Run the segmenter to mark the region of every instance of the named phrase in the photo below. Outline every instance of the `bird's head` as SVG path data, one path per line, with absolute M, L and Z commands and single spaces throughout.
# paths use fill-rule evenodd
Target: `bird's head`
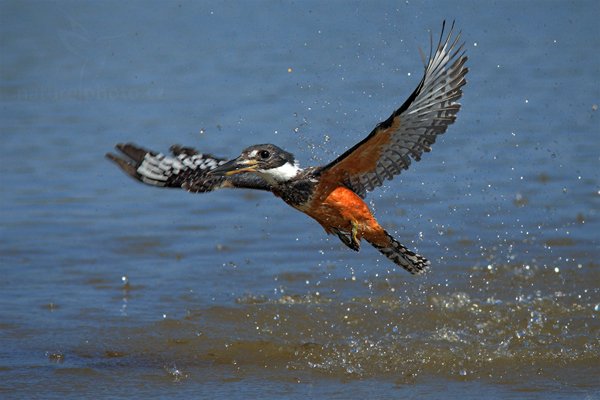
M 275 184 L 285 182 L 295 177 L 301 170 L 293 155 L 272 144 L 261 144 L 248 147 L 242 151 L 240 156 L 214 169 L 210 173 L 216 175 L 224 175 L 228 176 L 240 173 L 250 172 L 257 173 L 263 177 L 268 183 Z

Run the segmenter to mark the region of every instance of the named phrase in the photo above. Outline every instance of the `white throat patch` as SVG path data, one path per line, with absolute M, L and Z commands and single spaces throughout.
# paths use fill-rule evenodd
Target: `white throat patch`
M 292 164 L 288 162 L 279 167 L 267 170 L 259 170 L 259 172 L 263 177 L 266 180 L 271 183 L 279 183 L 288 181 L 295 177 L 301 170 L 298 163 Z

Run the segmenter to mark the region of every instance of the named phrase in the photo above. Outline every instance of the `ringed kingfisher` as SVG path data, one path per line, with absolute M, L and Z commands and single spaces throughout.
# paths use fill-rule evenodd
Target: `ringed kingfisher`
M 327 234 L 335 234 L 349 248 L 359 252 L 361 239 L 365 239 L 390 260 L 413 274 L 423 273 L 431 264 L 426 258 L 410 250 L 395 239 L 377 222 L 364 200 L 366 194 L 409 167 L 411 160 L 419 161 L 423 152 L 429 152 L 438 135 L 443 134 L 455 120 L 467 72 L 464 43 L 460 43 L 460 33 L 453 35 L 454 23 L 448 34 L 444 36 L 445 21 L 435 50 L 432 45 L 421 81 L 401 107 L 394 111 L 390 117 L 376 126 L 368 136 L 327 165 L 301 168 L 294 155 L 272 144 L 260 144 L 247 147 L 236 159 L 228 160 L 178 145 L 171 146 L 171 157 L 141 148 L 131 143 L 115 145 L 123 155 L 107 154 L 125 173 L 146 184 L 161 187 L 181 188 L 191 192 L 207 192 L 222 188 L 242 188 L 269 191 L 294 208 L 310 216 L 322 226 Z

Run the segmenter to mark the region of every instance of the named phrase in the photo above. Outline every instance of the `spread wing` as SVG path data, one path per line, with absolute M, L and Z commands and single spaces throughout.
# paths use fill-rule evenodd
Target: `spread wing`
M 258 174 L 245 173 L 229 176 L 219 176 L 211 175 L 207 173 L 228 160 L 207 154 L 200 153 L 192 148 L 177 145 L 171 146 L 172 157 L 144 149 L 133 144 L 117 144 L 115 148 L 121 152 L 123 156 L 107 153 L 106 157 L 113 161 L 128 175 L 139 181 L 152 186 L 178 188 L 182 188 L 190 192 L 207 192 L 221 188 L 245 188 L 263 190 L 269 190 L 269 186 Z
M 412 159 L 419 161 L 423 152 L 429 151 L 437 136 L 444 133 L 449 125 L 454 122 L 461 105 L 457 101 L 462 95 L 462 86 L 466 84 L 465 76 L 468 70 L 465 66 L 467 58 L 464 54 L 463 44 L 459 44 L 460 32 L 453 38 L 454 22 L 445 40 L 444 35 L 445 22 L 434 54 L 430 54 L 423 77 L 418 86 L 402 106 L 398 109 L 386 120 L 378 124 L 366 138 L 332 162 L 321 169 L 320 195 L 324 196 L 342 183 L 363 198 L 367 192 L 383 184 L 384 180 L 391 179 L 409 166 Z

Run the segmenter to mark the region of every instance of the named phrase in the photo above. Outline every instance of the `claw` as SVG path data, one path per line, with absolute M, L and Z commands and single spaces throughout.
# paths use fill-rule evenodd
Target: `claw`
M 358 233 L 358 225 L 356 221 L 351 221 L 352 228 L 351 231 L 351 239 L 354 246 L 354 247 L 359 248 L 360 246 L 360 239 L 357 237 Z
M 351 249 L 355 251 L 359 251 L 360 247 L 360 241 L 358 241 L 355 234 L 341 231 L 341 230 L 334 228 L 333 228 L 331 233 L 335 233 L 343 243 Z

